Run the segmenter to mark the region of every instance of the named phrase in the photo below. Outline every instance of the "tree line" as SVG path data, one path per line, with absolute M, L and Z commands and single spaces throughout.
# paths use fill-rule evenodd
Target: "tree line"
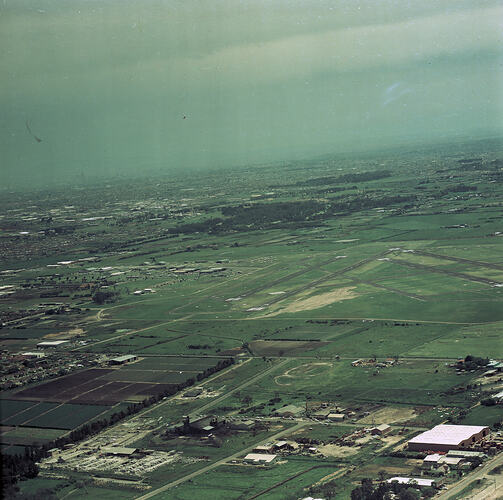
M 2 454 L 2 483 L 1 498 L 15 498 L 17 494 L 16 482 L 34 478 L 38 475 L 39 469 L 37 463 L 49 456 L 48 450 L 55 448 L 63 448 L 78 442 L 100 432 L 108 427 L 117 423 L 123 419 L 151 406 L 166 397 L 171 396 L 184 389 L 195 384 L 196 379 L 191 378 L 181 383 L 175 384 L 164 391 L 148 398 L 139 403 L 129 405 L 126 410 L 113 413 L 107 418 L 100 419 L 84 425 L 74 430 L 69 434 L 38 447 L 25 447 L 24 454 Z M 196 376 L 197 382 L 235 363 L 234 358 L 220 359 L 216 365 L 206 369 Z
M 302 181 L 298 181 L 295 185 L 300 186 L 312 186 L 327 185 L 345 183 L 364 182 L 386 178 L 392 175 L 390 171 L 386 170 L 377 170 L 375 171 L 367 171 L 359 173 L 350 173 L 337 176 L 329 176 L 310 179 Z

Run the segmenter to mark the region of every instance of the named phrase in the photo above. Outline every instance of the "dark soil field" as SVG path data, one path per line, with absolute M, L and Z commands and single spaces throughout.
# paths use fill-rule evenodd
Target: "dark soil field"
M 111 371 L 106 369 L 91 369 L 80 372 L 64 377 L 33 387 L 21 391 L 15 394 L 15 399 L 41 399 L 50 398 L 50 400 L 57 400 L 63 392 L 76 387 L 89 381 L 105 375 Z
M 72 400 L 72 403 L 84 404 L 111 405 L 131 399 L 137 401 L 142 398 L 134 397 L 139 395 L 152 396 L 173 388 L 174 384 L 129 383 L 131 382 L 107 382 L 106 384 L 94 390 L 88 392 Z
M 163 383 L 178 383 L 183 382 L 189 378 L 195 378 L 200 371 L 176 371 L 154 370 L 139 370 L 121 369 L 113 372 L 105 376 L 104 379 L 112 381 L 140 382 Z
M 178 357 L 176 358 L 151 356 L 153 357 L 147 357 L 127 366 L 125 369 L 130 370 L 157 370 L 180 371 L 188 370 L 193 371 L 201 371 L 205 369 L 216 365 L 222 359 L 216 358 L 195 358 L 197 357 L 185 358 Z

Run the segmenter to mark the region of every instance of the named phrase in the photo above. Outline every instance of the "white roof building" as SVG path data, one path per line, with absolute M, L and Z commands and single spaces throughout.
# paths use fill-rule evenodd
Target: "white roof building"
M 278 456 L 273 454 L 252 453 L 248 453 L 244 458 L 245 461 L 250 461 L 256 463 L 270 463 Z
M 439 461 L 443 456 L 444 455 L 436 454 L 429 454 L 431 455 L 427 455 L 424 459 L 423 462 L 433 464 L 438 463 Z
M 481 439 L 489 433 L 488 426 L 452 425 L 441 424 L 436 426 L 430 430 L 422 433 L 410 440 L 407 445 L 409 449 L 418 451 L 422 450 L 445 451 L 466 447 Z
M 59 346 L 65 343 L 67 343 L 70 341 L 66 340 L 60 340 L 56 341 L 44 341 L 37 344 L 37 347 L 54 347 Z
M 503 391 L 500 392 L 492 396 L 495 399 L 499 401 L 503 401 Z
M 420 487 L 434 487 L 436 483 L 434 479 L 417 478 L 409 477 L 393 477 L 387 480 L 387 482 L 390 483 L 396 482 L 400 484 L 409 484 L 413 485 L 415 484 Z

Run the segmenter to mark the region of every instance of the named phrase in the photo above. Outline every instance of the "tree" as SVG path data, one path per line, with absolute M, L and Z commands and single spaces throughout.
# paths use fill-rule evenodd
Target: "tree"
M 249 395 L 243 396 L 242 403 L 246 405 L 250 405 L 252 401 L 252 397 Z
M 361 486 L 359 486 L 351 491 L 351 500 L 365 500 L 365 496 L 363 492 L 363 490 Z
M 373 489 L 373 484 L 372 479 L 368 478 L 365 478 L 361 480 L 361 484 L 362 492 L 364 496 L 364 498 L 370 497 L 372 494 L 374 487 Z
M 435 488 L 430 487 L 426 487 L 422 489 L 422 494 L 424 498 L 431 498 L 435 496 L 437 492 L 435 489 Z
M 116 297 L 116 293 L 112 292 L 108 292 L 98 291 L 93 294 L 92 299 L 94 303 L 101 305 L 105 303 L 106 302 L 111 302 L 115 301 Z
M 492 406 L 496 405 L 496 401 L 492 398 L 487 398 L 481 401 L 481 403 L 482 405 L 487 406 Z
M 403 490 L 402 490 L 399 495 L 399 499 L 402 500 L 419 500 L 421 495 L 419 491 L 413 488 L 408 488 Z

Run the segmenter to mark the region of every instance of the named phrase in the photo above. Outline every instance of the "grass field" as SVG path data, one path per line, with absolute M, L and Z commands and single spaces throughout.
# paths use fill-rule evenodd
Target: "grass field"
M 221 466 L 216 470 L 198 477 L 191 482 L 159 496 L 158 498 L 182 500 L 188 500 L 202 495 L 208 499 L 215 500 L 223 498 L 235 499 L 248 498 L 296 475 L 303 472 L 296 481 L 284 483 L 286 490 L 278 485 L 260 498 L 281 499 L 294 498 L 296 493 L 302 490 L 302 486 L 307 486 L 336 470 L 337 464 L 321 464 L 313 470 L 313 460 L 290 459 L 284 463 L 266 468 L 251 466 Z
M 0 270 L 16 296 L 1 296 L 0 313 L 10 322 L 0 329 L 1 346 L 15 357 L 22 351 L 35 350 L 40 339 L 62 338 L 77 328 L 81 335 L 40 362 L 15 358 L 21 371 L 46 369 L 54 353 L 77 365 L 72 356 L 92 356 L 98 366 L 7 391 L 1 404 L 1 443 L 6 453 L 24 452 L 23 444 L 44 443 L 93 419 L 101 419 L 192 379 L 204 391 L 199 397 L 174 395 L 144 410 L 144 420 L 131 415 L 94 442 L 114 442 L 126 428 L 138 433 L 126 446 L 178 452 L 183 458 L 146 475 L 144 482 L 155 488 L 238 452 L 297 422 L 268 418 L 283 406 L 324 402 L 356 412 L 340 424 L 325 425 L 307 419 L 293 437 L 332 442 L 354 430 L 382 422 L 407 426 L 413 432 L 452 419 L 466 425 L 495 425 L 503 419 L 500 406 L 487 407 L 476 404 L 486 395 L 476 381 L 484 371 L 458 372 L 448 364 L 467 355 L 502 359 L 503 294 L 502 207 L 500 145 L 490 142 L 436 151 L 296 162 L 278 167 L 196 177 L 189 185 L 180 179 L 91 189 L 84 198 L 75 190 L 71 204 L 61 193 L 53 199 L 38 197 L 22 206 L 9 194 L 1 222 L 2 242 L 8 241 L 11 228 L 27 227 L 41 238 L 16 239 L 2 247 L 6 256 Z M 183 483 L 156 498 L 248 499 L 260 493 L 258 498 L 280 500 L 306 497 L 310 486 L 323 478 L 334 479 L 338 498 L 345 499 L 364 476 L 375 479 L 381 470 L 391 474 L 408 474 L 416 466 L 408 459 L 388 456 L 380 440 L 372 440 L 333 460 L 310 456 L 287 456 L 268 468 L 228 463 Z M 162 427 L 180 423 L 185 415 L 216 415 L 221 419 L 255 419 L 270 426 L 269 430 L 223 434 L 219 447 L 198 436 L 164 438 Z M 142 493 L 116 483 L 73 488 L 73 479 L 67 484 L 43 478 L 24 483 L 26 494 L 59 487 L 59 498 L 134 498 Z M 19 218 L 26 204 L 53 217 L 58 228 L 67 224 L 63 217 L 77 221 L 73 230 L 44 237 L 52 223 Z M 236 364 L 203 380 L 201 374 L 232 355 Z M 107 359 L 122 354 L 134 354 L 139 360 L 119 367 L 109 365 Z M 69 305 L 61 314 L 39 314 L 50 302 Z M 359 175 L 382 168 L 391 174 L 369 181 Z M 92 300 L 97 291 L 118 293 L 108 301 Z M 54 264 L 92 255 L 94 262 Z M 31 309 L 38 317 L 16 319 Z M 395 366 L 378 365 L 391 358 L 399 360 Z M 83 224 L 90 215 L 108 217 Z M 368 362 L 353 367 L 350 362 L 362 358 Z M 148 287 L 156 292 L 133 294 Z M 391 438 L 406 439 L 409 431 Z M 16 252 L 27 252 L 21 263 Z M 354 182 L 339 179 L 347 173 Z
M 65 433 L 65 431 L 60 429 L 25 427 L 18 427 L 4 434 L 2 434 L 0 438 L 3 444 L 12 444 L 21 446 L 38 445 L 44 444 L 53 440 Z

